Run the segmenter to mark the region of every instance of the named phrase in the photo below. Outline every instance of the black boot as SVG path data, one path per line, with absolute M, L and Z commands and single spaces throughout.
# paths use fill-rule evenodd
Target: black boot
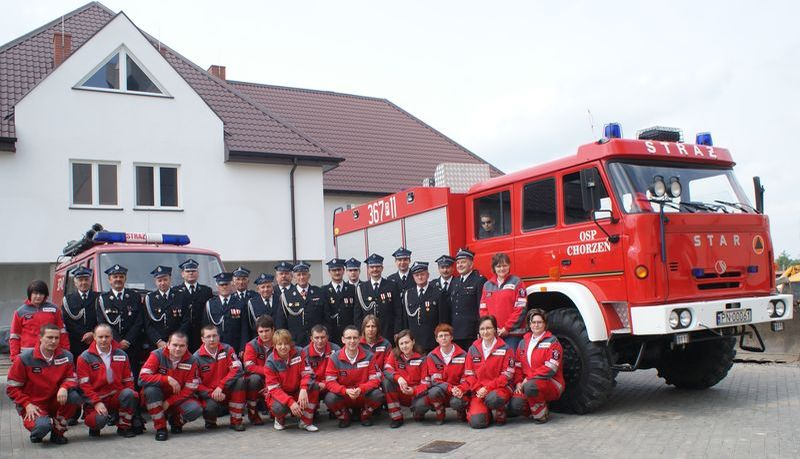
M 168 438 L 168 434 L 166 429 L 158 429 L 155 435 L 155 440 L 158 441 L 166 441 Z

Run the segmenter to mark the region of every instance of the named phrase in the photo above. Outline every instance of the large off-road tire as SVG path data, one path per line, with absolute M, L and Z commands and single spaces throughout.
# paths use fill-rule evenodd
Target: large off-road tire
M 557 337 L 563 348 L 563 372 L 566 388 L 560 400 L 551 403 L 551 408 L 556 411 L 583 414 L 594 411 L 606 402 L 614 386 L 614 373 L 611 368 L 608 349 L 604 342 L 590 342 L 584 322 L 578 311 L 573 308 L 560 308 L 549 312 L 547 319 L 549 330 Z
M 705 389 L 713 386 L 726 377 L 732 365 L 736 352 L 736 341 L 734 337 L 714 340 L 689 343 L 685 347 L 668 350 L 661 356 L 661 361 L 657 366 L 658 376 L 665 379 L 667 384 L 686 389 Z

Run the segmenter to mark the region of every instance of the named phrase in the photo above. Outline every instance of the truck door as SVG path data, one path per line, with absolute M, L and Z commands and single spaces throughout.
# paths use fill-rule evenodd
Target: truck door
M 556 199 L 556 182 L 553 177 L 536 179 L 526 183 L 519 184 L 515 194 L 521 197 L 521 201 L 518 207 L 521 211 L 521 231 L 515 242 L 516 261 L 511 270 L 528 283 L 549 280 L 551 276 L 551 271 L 558 268 L 559 258 L 559 240 L 557 228 Z
M 472 223 L 468 240 L 475 241 L 469 244 L 471 249 L 475 254 L 475 266 L 485 277 L 489 278 L 494 274 L 491 270 L 491 259 L 495 253 L 502 252 L 509 255 L 514 269 L 514 243 L 512 235 L 513 220 L 510 188 L 490 192 L 476 197 L 471 201 L 470 218 Z

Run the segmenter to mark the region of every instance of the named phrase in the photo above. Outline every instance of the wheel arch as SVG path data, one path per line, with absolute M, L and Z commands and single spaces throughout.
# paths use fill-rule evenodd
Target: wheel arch
M 548 312 L 561 307 L 565 307 L 577 309 L 585 324 L 588 336 L 591 341 L 608 341 L 608 328 L 601 310 L 600 305 L 590 290 L 582 284 L 567 282 L 546 282 L 527 287 L 528 299 L 528 308 L 537 307 L 543 309 Z

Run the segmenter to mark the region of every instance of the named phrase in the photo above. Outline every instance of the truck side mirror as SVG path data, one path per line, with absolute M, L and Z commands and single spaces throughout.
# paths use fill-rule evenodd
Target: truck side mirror
M 595 197 L 595 190 L 597 182 L 599 179 L 596 169 L 592 168 L 588 168 L 580 171 L 581 191 L 582 204 L 583 210 L 588 213 L 598 208 Z
M 760 177 L 756 176 L 753 179 L 755 195 L 755 199 L 756 209 L 758 213 L 763 214 L 764 210 L 764 197 L 765 187 L 761 184 Z

